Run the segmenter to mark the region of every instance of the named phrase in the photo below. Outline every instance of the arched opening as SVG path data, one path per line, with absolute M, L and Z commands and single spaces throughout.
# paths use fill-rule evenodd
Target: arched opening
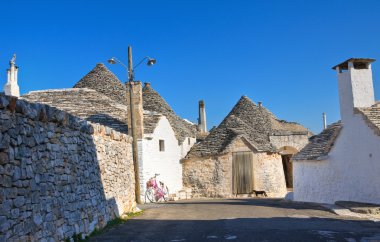
M 285 178 L 286 186 L 288 190 L 292 190 L 293 188 L 293 165 L 291 161 L 292 156 L 298 152 L 299 151 L 295 148 L 290 146 L 285 146 L 283 147 L 282 147 L 278 150 L 281 155 L 283 167 Z

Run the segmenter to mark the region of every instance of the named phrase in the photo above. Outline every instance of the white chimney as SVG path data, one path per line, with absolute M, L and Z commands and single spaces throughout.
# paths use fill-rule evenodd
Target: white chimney
M 206 133 L 207 131 L 206 116 L 205 105 L 204 100 L 200 100 L 199 103 L 199 113 L 198 126 L 198 130 L 202 133 Z
M 351 58 L 340 64 L 333 67 L 337 72 L 338 78 L 338 85 L 340 101 L 340 110 L 342 122 L 346 122 L 352 118 L 354 114 L 352 110 L 356 107 L 368 107 L 372 106 L 375 102 L 373 84 L 372 76 L 371 63 L 375 61 L 374 59 L 364 58 Z
M 16 60 L 16 55 L 15 53 L 9 63 L 10 67 L 7 71 L 7 82 L 4 87 L 4 93 L 9 96 L 12 96 L 19 97 L 20 95 L 19 87 L 17 81 L 18 83 L 18 67 L 17 67 L 15 62 Z

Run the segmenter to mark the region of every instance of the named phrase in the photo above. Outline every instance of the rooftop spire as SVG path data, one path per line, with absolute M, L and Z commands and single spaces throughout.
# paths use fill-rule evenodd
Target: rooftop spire
M 16 54 L 14 54 L 12 58 L 9 62 L 10 67 L 11 68 L 7 69 L 7 82 L 4 87 L 4 93 L 7 95 L 12 96 L 19 97 L 20 95 L 19 87 L 17 81 L 18 83 L 18 68 L 16 65 Z

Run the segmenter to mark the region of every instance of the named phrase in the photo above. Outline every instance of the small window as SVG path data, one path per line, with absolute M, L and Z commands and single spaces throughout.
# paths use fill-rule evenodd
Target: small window
M 188 140 L 188 145 L 190 145 L 191 141 L 189 137 Z
M 165 152 L 165 144 L 164 140 L 159 140 L 159 151 L 163 152 L 164 150 Z

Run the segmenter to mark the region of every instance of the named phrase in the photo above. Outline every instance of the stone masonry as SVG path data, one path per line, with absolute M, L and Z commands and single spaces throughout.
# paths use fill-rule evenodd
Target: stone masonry
M 33 103 L 0 94 L 0 241 L 61 241 L 71 237 L 75 234 L 85 235 L 90 233 L 96 228 L 102 228 L 112 219 L 124 213 L 132 210 L 134 205 L 134 176 L 131 151 L 131 138 L 108 127 L 81 120 L 65 112 L 49 106 Z
M 233 197 L 232 186 L 232 153 L 235 152 L 248 151 L 253 153 L 253 164 L 254 190 L 265 190 L 270 197 L 283 197 L 286 193 L 285 177 L 283 171 L 281 156 L 277 153 L 263 152 L 258 152 L 252 149 L 247 142 L 240 138 L 238 138 L 228 146 L 224 152 L 219 155 L 202 158 L 184 159 L 183 162 L 183 183 L 184 187 L 191 188 L 193 197 Z
M 252 155 L 252 177 L 249 179 L 253 181 L 253 189 L 266 191 L 268 197 L 284 197 L 287 192 L 287 186 L 286 182 L 290 183 L 292 175 L 290 166 L 283 166 L 282 155 L 286 155 L 287 159 L 306 145 L 311 132 L 306 128 L 299 124 L 279 119 L 259 102 L 257 105 L 246 96 L 242 96 L 235 106 L 218 127 L 214 128 L 204 140 L 194 145 L 186 156 L 182 161 L 183 167 L 183 183 L 184 187 L 191 188 L 193 195 L 197 197 L 205 196 L 216 197 L 229 197 L 233 196 L 233 160 L 234 152 L 250 152 Z M 285 180 L 285 171 L 287 175 Z M 246 191 L 248 195 L 251 192 Z
M 142 139 L 144 132 L 144 122 L 143 117 L 144 119 L 143 110 L 142 88 L 142 83 L 138 81 L 131 81 L 126 83 L 126 89 L 127 96 L 126 94 L 127 106 L 128 106 L 130 110 L 128 110 L 127 115 L 127 119 L 128 127 L 132 127 L 132 126 L 131 119 L 132 121 L 131 115 L 133 115 L 135 122 L 134 121 L 136 136 L 138 139 Z M 132 135 L 132 130 L 129 130 L 128 133 L 131 137 Z M 131 105 L 131 100 L 133 103 L 133 109 L 134 110 L 130 109 Z M 131 94 L 132 92 L 132 96 L 131 98 Z

